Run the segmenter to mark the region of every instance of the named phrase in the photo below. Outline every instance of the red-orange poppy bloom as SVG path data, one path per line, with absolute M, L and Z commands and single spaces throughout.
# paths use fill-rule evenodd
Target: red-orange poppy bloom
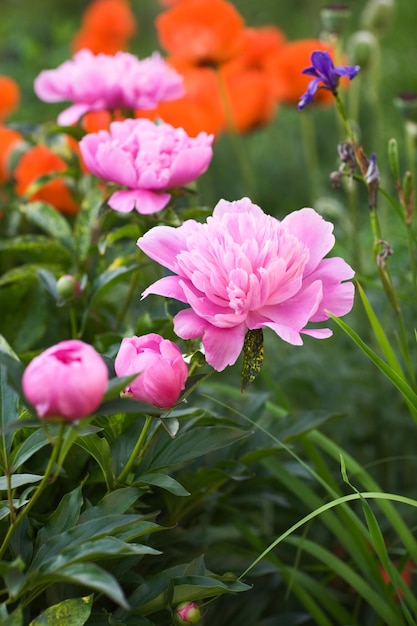
M 230 63 L 222 67 L 219 71 L 221 80 L 223 80 L 224 88 L 220 95 L 225 120 L 223 125 L 230 130 L 243 133 L 270 122 L 276 113 L 276 104 L 272 96 L 267 75 L 263 72 L 255 69 L 246 69 L 234 63 Z
M 279 102 L 290 105 L 297 105 L 301 97 L 305 92 L 311 80 L 311 76 L 302 74 L 302 70 L 311 65 L 311 54 L 316 50 L 327 51 L 334 61 L 334 49 L 329 45 L 318 39 L 304 39 L 289 42 L 282 46 L 281 49 L 269 57 L 266 65 L 269 76 L 270 83 L 275 99 Z M 334 96 L 330 91 L 324 90 L 318 90 L 314 101 L 321 104 L 331 104 L 334 100 Z M 341 79 L 341 84 L 346 86 L 346 79 Z
M 101 53 L 108 54 L 114 54 L 119 51 L 126 49 L 129 41 L 137 30 L 137 22 L 127 0 L 94 0 L 87 8 L 82 17 L 82 25 L 80 30 L 75 36 L 72 43 L 72 51 L 75 52 L 84 48 L 91 50 L 95 54 Z
M 4 122 L 5 119 L 18 108 L 20 101 L 20 87 L 14 79 L 8 76 L 0 76 L 0 123 Z
M 235 60 L 249 68 L 254 69 L 264 69 L 270 57 L 280 51 L 286 42 L 286 36 L 279 28 L 272 25 L 267 26 L 246 28 L 242 31 L 240 41 L 239 53 Z
M 207 67 L 198 67 L 178 62 L 168 60 L 173 67 L 183 76 L 186 93 L 184 97 L 174 100 L 160 103 L 155 111 L 136 111 L 137 117 L 147 117 L 151 119 L 159 118 L 175 127 L 183 127 L 189 136 L 196 136 L 199 132 L 204 131 L 208 133 L 219 134 L 224 127 L 224 115 L 219 96 L 218 78 L 214 69 Z
M 13 129 L 5 127 L 0 127 L 0 183 L 3 183 L 10 179 L 11 175 L 10 166 L 10 155 L 17 146 L 24 141 L 23 138 L 19 132 Z
M 18 196 L 27 197 L 31 201 L 40 200 L 50 204 L 60 211 L 67 214 L 74 214 L 78 212 L 79 206 L 72 197 L 71 193 L 62 176 L 55 177 L 44 184 L 38 189 L 33 192 L 30 191 L 30 186 L 39 178 L 46 175 L 65 171 L 68 167 L 65 161 L 45 145 L 36 145 L 23 154 L 18 163 L 14 171 L 14 175 L 16 182 L 15 191 Z
M 244 27 L 244 19 L 233 5 L 225 0 L 189 0 L 175 5 L 159 15 L 155 22 L 161 46 L 168 52 L 170 56 L 195 65 L 218 65 L 230 59 L 238 52 L 240 37 Z

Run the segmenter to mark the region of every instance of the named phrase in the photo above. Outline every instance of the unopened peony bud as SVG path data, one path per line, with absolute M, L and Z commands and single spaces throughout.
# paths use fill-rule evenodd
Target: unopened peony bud
M 160 408 L 168 408 L 174 405 L 185 385 L 188 375 L 188 368 L 177 345 L 155 333 L 151 333 L 140 337 L 124 338 L 115 360 L 115 369 L 117 376 L 127 376 L 136 373 L 140 374 L 125 388 L 125 393 L 132 395 L 136 399 Z
M 106 390 L 108 381 L 108 371 L 103 359 L 93 347 L 79 340 L 67 340 L 50 347 L 31 361 L 24 372 L 22 380 L 23 391 L 27 399 L 35 408 L 40 418 L 61 418 L 70 422 L 78 420 L 94 412 L 100 404 Z
M 71 300 L 78 297 L 80 295 L 81 291 L 80 285 L 78 281 L 74 276 L 68 274 L 60 277 L 58 280 L 56 285 L 58 293 L 62 300 Z
M 197 604 L 193 602 L 184 602 L 179 605 L 175 608 L 173 620 L 175 626 L 179 626 L 198 625 L 201 619 L 201 612 Z

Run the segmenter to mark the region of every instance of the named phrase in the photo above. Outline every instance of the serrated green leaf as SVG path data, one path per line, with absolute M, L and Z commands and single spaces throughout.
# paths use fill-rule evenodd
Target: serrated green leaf
M 71 228 L 68 222 L 62 214 L 56 209 L 47 203 L 39 202 L 32 202 L 22 205 L 21 209 L 30 221 L 43 231 L 59 241 L 64 245 L 72 249 L 73 247 L 73 240 Z
M 263 333 L 262 329 L 256 329 L 254 330 L 248 330 L 245 337 L 243 349 L 243 362 L 241 376 L 241 390 L 244 391 L 249 384 L 253 382 L 260 372 L 264 362 L 264 352 Z
M 65 600 L 48 608 L 44 611 L 36 618 L 30 622 L 29 626 L 84 626 L 91 614 L 93 603 L 93 593 L 92 595 L 79 598 L 73 598 Z

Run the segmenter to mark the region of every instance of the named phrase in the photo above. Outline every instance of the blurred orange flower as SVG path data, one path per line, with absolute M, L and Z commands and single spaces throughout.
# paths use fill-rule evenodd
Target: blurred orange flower
M 0 123 L 4 122 L 5 119 L 18 108 L 20 101 L 20 88 L 16 81 L 11 77 L 2 75 L 0 78 Z
M 14 171 L 14 175 L 16 183 L 15 187 L 15 191 L 18 196 L 27 197 L 31 201 L 40 200 L 50 204 L 60 211 L 67 214 L 74 214 L 78 212 L 79 206 L 73 198 L 67 185 L 62 177 L 58 176 L 42 185 L 39 189 L 31 193 L 30 186 L 39 178 L 46 175 L 66 171 L 68 166 L 65 161 L 45 145 L 36 145 L 23 154 L 18 163 Z
M 23 138 L 19 132 L 13 129 L 6 127 L 0 127 L 0 183 L 3 183 L 10 179 L 11 175 L 9 163 L 10 155 L 17 146 L 24 141 Z
M 72 42 L 72 50 L 74 53 L 84 48 L 91 50 L 95 54 L 101 53 L 108 54 L 114 54 L 119 51 L 127 48 L 129 41 L 137 30 L 137 22 L 135 17 L 131 10 L 128 0 L 94 0 L 87 8 L 82 17 L 82 25 L 80 30 L 75 36 Z
M 238 52 L 240 37 L 244 27 L 244 22 L 243 18 L 234 6 L 225 0 L 189 0 L 185 2 L 177 3 L 157 17 L 155 22 L 161 46 L 167 51 L 172 58 L 181 60 L 196 65 L 217 65 L 223 63 L 231 58 Z
M 329 45 L 318 39 L 305 39 L 288 42 L 268 58 L 266 66 L 272 91 L 275 98 L 278 102 L 290 105 L 297 105 L 299 100 L 306 90 L 312 77 L 301 73 L 303 69 L 311 65 L 311 55 L 314 50 L 327 51 L 334 61 L 334 49 Z M 315 97 L 315 102 L 322 104 L 332 104 L 335 98 L 331 92 L 323 89 L 318 91 Z M 341 84 L 346 86 L 346 80 L 341 78 Z
M 412 583 L 412 579 L 413 573 L 416 567 L 414 562 L 408 560 L 401 571 L 401 577 L 407 586 L 411 588 Z M 381 573 L 382 577 L 387 584 L 391 584 L 391 580 L 389 575 L 385 568 L 381 567 Z M 395 598 L 398 600 L 405 596 L 400 586 L 395 590 Z M 397 563 L 392 564 L 397 568 Z

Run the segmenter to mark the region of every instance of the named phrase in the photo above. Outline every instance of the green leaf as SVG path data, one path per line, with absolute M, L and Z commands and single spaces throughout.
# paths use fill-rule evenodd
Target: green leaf
M 243 363 L 241 375 L 241 390 L 244 391 L 249 384 L 253 382 L 260 372 L 264 362 L 264 350 L 263 333 L 262 329 L 256 329 L 254 330 L 248 330 L 245 337 L 243 349 Z
M 7 375 L 7 381 L 14 390 L 22 397 L 23 393 L 21 383 L 24 370 L 24 366 L 3 336 L 0 334 L 0 366 L 4 365 Z M 10 415 L 7 421 L 9 423 L 14 420 Z
M 21 209 L 25 214 L 29 220 L 46 233 L 57 240 L 65 246 L 72 249 L 73 247 L 73 239 L 70 225 L 63 215 L 56 209 L 47 203 L 39 202 L 32 202 L 21 206 Z
M 42 235 L 18 235 L 12 238 L 0 240 L 0 252 L 21 254 L 21 258 L 26 262 L 44 262 L 49 265 L 52 258 L 54 263 L 63 264 L 67 264 L 71 262 L 71 255 L 67 248 L 61 243 Z
M 42 475 L 30 474 L 23 474 L 14 474 L 10 476 L 11 486 L 12 489 L 28 484 L 39 482 L 43 477 Z M 3 475 L 0 479 L 0 491 L 7 490 L 8 478 Z
M 190 460 L 197 458 L 247 437 L 252 433 L 235 428 L 220 426 L 201 427 L 197 426 L 191 430 L 182 433 L 174 439 L 168 440 L 163 447 L 152 459 L 149 464 L 148 469 L 152 469 L 175 466 Z
M 93 603 L 93 593 L 90 596 L 68 599 L 61 602 L 48 608 L 36 618 L 30 622 L 29 626 L 84 626 L 91 614 Z
M 159 473 L 149 473 L 139 476 L 135 481 L 140 485 L 143 483 L 160 487 L 178 496 L 189 496 L 190 494 L 180 483 L 171 477 L 165 474 Z
M 100 209 L 104 203 L 102 192 L 96 184 L 92 176 L 90 180 L 91 185 L 86 194 L 82 202 L 80 211 L 77 215 L 74 227 L 74 235 L 76 248 L 80 261 L 84 261 L 88 255 L 93 235 L 94 230 L 97 224 Z
M 354 330 L 347 325 L 344 321 L 330 314 L 330 316 L 340 328 L 342 328 L 346 333 L 376 366 L 391 382 L 399 390 L 406 401 L 412 412 L 414 420 L 417 422 L 417 395 L 403 378 L 388 364 L 368 346 L 365 343 Z
M 9 386 L 7 378 L 7 372 L 5 367 L 0 359 L 0 439 L 1 443 L 0 448 L 0 465 L 4 473 L 10 465 L 9 456 L 12 440 L 12 436 L 7 427 L 17 419 L 18 415 L 18 396 L 14 390 Z M 0 356 L 3 354 L 0 351 Z
M 23 626 L 23 611 L 21 606 L 17 606 L 9 615 L 7 612 L 7 605 L 3 603 L 0 607 L 0 626 Z
M 4 580 L 9 594 L 12 599 L 18 596 L 25 583 L 25 576 L 24 574 L 25 564 L 23 560 L 20 556 L 10 562 L 0 561 L 0 575 Z
M 15 448 L 11 456 L 11 471 L 15 471 L 21 467 L 25 462 L 41 449 L 50 443 L 43 429 L 39 428 L 34 432 L 32 433 Z M 21 421 L 20 426 L 23 427 L 24 425 Z
M 93 563 L 73 563 L 60 568 L 56 570 L 51 574 L 40 578 L 38 584 L 53 584 L 59 582 L 65 582 L 83 586 L 103 594 L 122 607 L 128 609 L 129 607 L 124 594 L 118 582 L 112 575 Z
M 98 245 L 100 253 L 104 254 L 107 248 L 112 245 L 117 241 L 121 239 L 126 238 L 132 241 L 136 241 L 141 236 L 142 232 L 138 224 L 134 223 L 128 223 L 102 236 L 100 240 Z
M 106 439 L 95 434 L 90 434 L 86 436 L 81 436 L 76 439 L 74 443 L 87 452 L 94 458 L 100 467 L 101 470 L 108 489 L 110 489 L 115 479 L 115 470 L 109 443 Z
M 37 546 L 40 547 L 52 536 L 59 535 L 73 527 L 77 523 L 83 503 L 83 499 L 80 484 L 75 489 L 64 495 L 56 509 L 50 515 L 38 533 L 37 542 Z
M 124 265 L 111 269 L 109 269 L 101 274 L 92 285 L 90 307 L 96 303 L 113 285 L 114 283 L 132 273 L 140 268 L 140 264 L 133 264 L 135 265 L 125 266 Z

